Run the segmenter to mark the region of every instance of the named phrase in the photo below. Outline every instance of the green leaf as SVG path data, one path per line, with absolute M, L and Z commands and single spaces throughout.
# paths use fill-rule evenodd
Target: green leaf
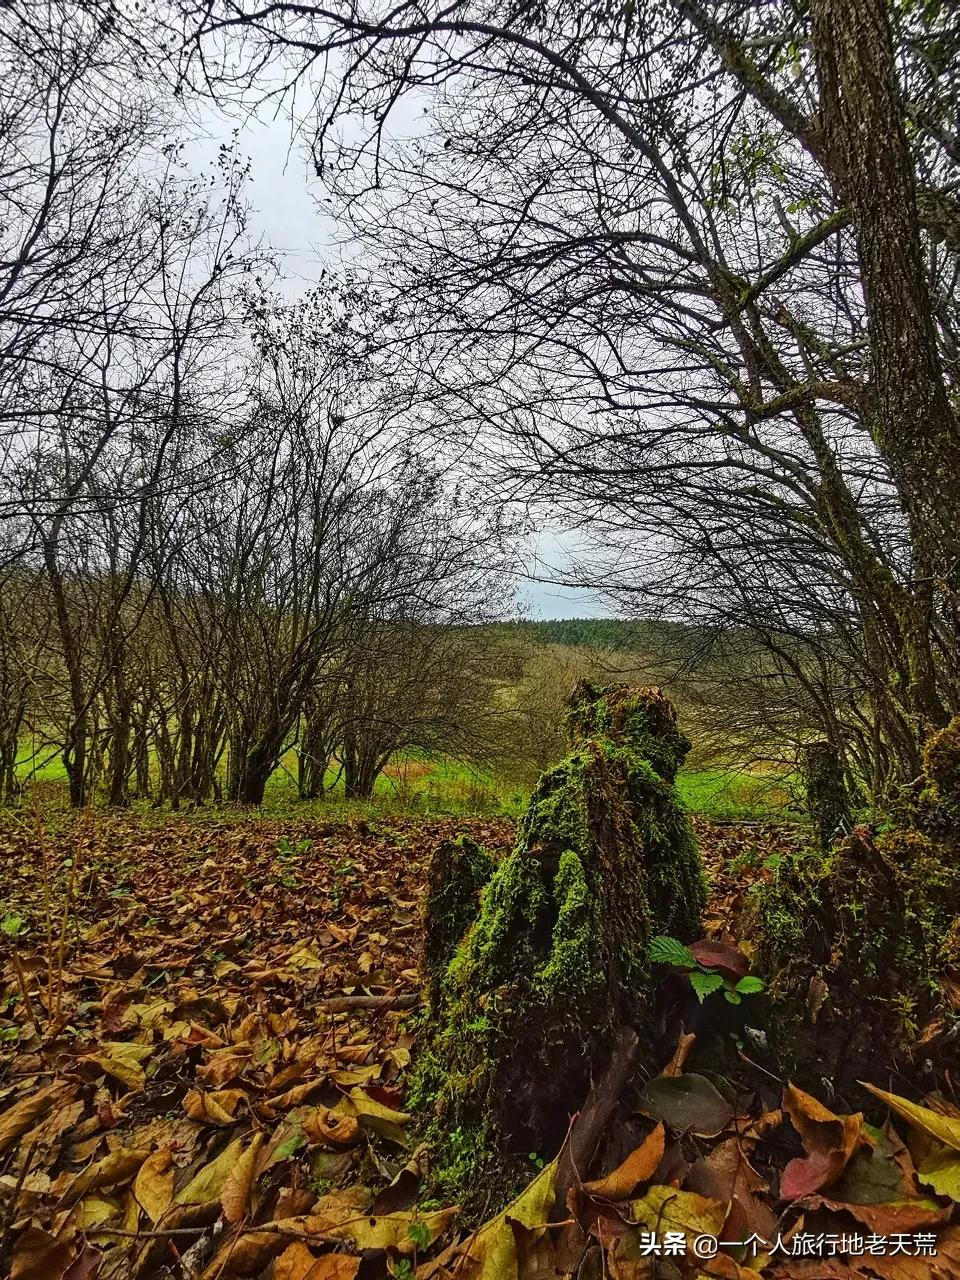
M 639 1109 L 646 1115 L 680 1132 L 689 1131 L 699 1136 L 714 1137 L 720 1134 L 733 1117 L 733 1109 L 709 1079 L 695 1072 L 673 1077 L 657 1077 L 648 1082 L 638 1099 Z
M 651 939 L 649 946 L 649 957 L 652 963 L 697 969 L 698 963 L 690 949 L 677 939 L 669 936 L 660 935 Z
M 431 1239 L 431 1235 L 430 1228 L 424 1223 L 420 1221 L 415 1221 L 410 1223 L 407 1233 L 411 1240 L 418 1249 L 426 1249 L 430 1243 Z
M 726 988 L 724 991 L 724 998 L 730 1003 L 736 1005 L 741 1003 L 741 997 L 736 990 Z
M 11 914 L 4 917 L 0 925 L 4 933 L 14 938 L 18 936 L 22 929 L 24 923 L 23 917 L 17 914 Z
M 706 973 L 697 971 L 689 974 L 690 983 L 701 1004 L 705 1001 L 706 996 L 724 987 L 724 980 L 721 975 L 713 973 Z
M 741 994 L 756 994 L 761 992 L 765 989 L 765 985 L 762 979 L 756 976 L 749 975 L 740 979 L 736 984 L 735 991 Z

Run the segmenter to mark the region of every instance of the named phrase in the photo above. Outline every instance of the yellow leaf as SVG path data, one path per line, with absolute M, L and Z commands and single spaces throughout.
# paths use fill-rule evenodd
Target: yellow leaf
M 556 1197 L 555 1184 L 556 1160 L 544 1167 L 520 1194 L 502 1212 L 482 1226 L 468 1242 L 465 1251 L 480 1267 L 478 1280 L 516 1280 L 518 1269 L 516 1235 L 510 1223 L 514 1222 L 534 1231 L 544 1231 Z
M 183 1098 L 183 1109 L 189 1118 L 199 1123 L 205 1123 L 225 1127 L 232 1125 L 236 1119 L 236 1111 L 241 1101 L 245 1100 L 246 1095 L 242 1089 L 225 1089 L 208 1093 L 198 1090 L 190 1090 Z
M 76 1207 L 71 1219 L 72 1224 L 82 1231 L 89 1231 L 119 1214 L 120 1210 L 120 1203 L 116 1200 L 92 1194 L 83 1198 Z
M 318 1238 L 318 1245 L 333 1238 L 353 1245 L 360 1250 L 392 1250 L 404 1255 L 411 1255 L 418 1246 L 409 1231 L 415 1222 L 431 1243 L 445 1230 L 458 1211 L 455 1207 L 433 1213 L 372 1215 L 363 1211 L 349 1192 L 322 1197 L 317 1206 L 318 1212 L 283 1219 L 257 1227 L 226 1243 L 214 1258 L 204 1273 L 204 1279 L 220 1276 L 228 1261 L 232 1273 L 243 1275 L 258 1275 L 273 1257 L 288 1247 L 290 1235 Z M 353 1274 L 349 1271 L 323 1269 L 316 1274 L 324 1280 L 347 1280 Z
M 361 1088 L 355 1086 L 334 1110 L 343 1114 L 355 1116 L 363 1129 L 375 1132 L 399 1145 L 404 1145 L 406 1140 L 402 1127 L 410 1118 L 408 1114 L 391 1108 L 374 1100 Z
M 942 1115 L 930 1109 L 911 1102 L 895 1094 L 884 1091 L 869 1083 L 860 1082 L 866 1089 L 885 1102 L 889 1107 L 912 1125 L 947 1146 L 960 1151 L 960 1119 Z
M 262 1142 L 262 1135 L 258 1133 L 239 1159 L 224 1184 L 220 1194 L 220 1199 L 226 1222 L 233 1224 L 239 1223 L 248 1213 L 251 1192 L 255 1178 L 257 1160 Z
M 91 1190 L 122 1186 L 133 1178 L 145 1161 L 149 1153 L 146 1149 L 128 1149 L 122 1148 L 105 1156 L 68 1182 L 61 1191 L 62 1179 L 58 1179 L 52 1190 L 60 1194 L 59 1208 L 70 1208 Z
M 296 970 L 312 970 L 324 968 L 326 963 L 316 954 L 311 945 L 304 945 L 293 952 L 286 962 L 287 967 Z
M 172 1153 L 169 1147 L 163 1147 L 148 1157 L 141 1167 L 134 1183 L 133 1190 L 136 1200 L 150 1219 L 153 1224 L 158 1223 L 173 1202 L 175 1173 L 172 1164 Z
M 931 1153 L 921 1164 L 917 1172 L 919 1180 L 926 1185 L 932 1187 L 935 1193 L 960 1203 L 960 1154 L 954 1149 L 941 1146 L 938 1150 Z
M 106 1073 L 125 1084 L 130 1090 L 141 1091 L 146 1084 L 146 1075 L 140 1063 L 152 1054 L 152 1046 L 120 1042 L 103 1042 L 100 1053 L 87 1055 L 84 1060 L 94 1062 Z
M 231 1143 L 212 1161 L 199 1170 L 192 1180 L 175 1196 L 175 1203 L 180 1205 L 189 1204 L 207 1204 L 217 1200 L 241 1153 L 244 1139 L 238 1138 Z
M 647 1137 L 640 1147 L 633 1151 L 620 1166 L 602 1179 L 583 1184 L 583 1189 L 589 1194 L 613 1201 L 626 1199 L 639 1184 L 652 1178 L 663 1156 L 665 1147 L 665 1129 L 660 1123 Z
M 21 1136 L 44 1116 L 71 1091 L 69 1086 L 61 1082 L 53 1084 L 37 1092 L 23 1098 L 0 1115 L 0 1153 L 4 1152 Z
M 424 1248 L 442 1234 L 459 1211 L 457 1207 L 440 1210 L 435 1212 L 414 1214 L 403 1212 L 379 1215 L 362 1214 L 349 1206 L 331 1207 L 321 1214 L 308 1215 L 303 1219 L 307 1233 L 330 1236 L 351 1243 L 359 1250 L 395 1250 L 401 1254 L 412 1254 L 417 1247 Z M 424 1231 L 424 1239 L 418 1244 L 409 1229 L 415 1224 Z
M 642 1229 L 662 1234 L 665 1230 L 680 1231 L 686 1237 L 688 1249 L 692 1250 L 695 1237 L 706 1234 L 720 1236 L 728 1208 L 724 1203 L 668 1186 L 653 1185 L 643 1197 L 630 1202 L 634 1224 Z

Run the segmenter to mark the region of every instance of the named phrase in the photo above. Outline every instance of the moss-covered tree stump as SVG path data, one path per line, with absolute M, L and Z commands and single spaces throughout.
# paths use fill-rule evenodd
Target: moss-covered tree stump
M 839 752 L 829 741 L 814 741 L 802 748 L 800 763 L 809 815 L 821 850 L 826 851 L 838 836 L 850 830 L 850 804 L 844 776 L 843 762 Z
M 678 729 L 673 707 L 659 690 L 615 685 L 603 689 L 581 681 L 569 701 L 570 756 L 542 776 L 519 826 L 517 846 L 498 866 L 478 896 L 484 866 L 479 851 L 464 844 L 441 851 L 442 866 L 432 870 L 426 917 L 425 967 L 430 1003 L 410 1092 L 410 1104 L 426 1113 L 438 1193 L 479 1209 L 506 1198 L 514 1181 L 530 1172 L 529 1152 L 552 1157 L 562 1141 L 571 1115 L 582 1103 L 593 1074 L 602 1068 L 614 1031 L 625 1024 L 641 1027 L 649 1013 L 651 990 L 647 956 L 650 935 L 665 932 L 689 941 L 697 934 L 705 887 L 694 839 L 672 784 L 690 744 Z
M 940 1043 L 948 1056 L 955 1056 L 959 1017 L 955 1005 L 960 973 L 960 868 L 957 816 L 960 812 L 960 719 L 956 719 L 926 744 L 924 777 L 903 792 L 891 809 L 896 818 L 875 826 L 864 824 L 823 851 L 816 848 L 782 862 L 772 882 L 761 889 L 755 920 L 758 968 L 768 979 L 771 1002 L 770 1048 L 780 1070 L 814 1087 L 827 1077 L 859 1105 L 865 1100 L 856 1094 L 856 1080 L 886 1081 L 893 1060 L 907 1073 L 938 1053 Z

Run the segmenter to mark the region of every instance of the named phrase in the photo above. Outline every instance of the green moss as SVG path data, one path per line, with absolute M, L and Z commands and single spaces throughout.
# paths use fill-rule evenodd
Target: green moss
M 461 939 L 479 912 L 479 892 L 490 878 L 496 866 L 494 857 L 465 834 L 455 840 L 446 842 L 439 847 L 431 861 L 424 912 L 424 945 L 422 964 L 427 999 L 432 1006 L 440 1002 L 440 988 L 448 966 Z
M 824 856 L 811 852 L 784 861 L 772 882 L 760 891 L 758 965 L 767 977 L 774 1003 L 774 1047 L 784 1067 L 797 1074 L 852 1080 L 868 1075 L 873 1058 L 913 1042 L 941 1006 L 944 954 L 960 911 L 960 869 L 945 860 L 939 846 L 920 831 L 899 828 L 878 835 L 861 826 Z
M 570 1113 L 581 1104 L 594 1069 L 602 1061 L 611 1032 L 623 1023 L 642 1025 L 649 1008 L 648 941 L 653 932 L 668 932 L 689 939 L 696 935 L 705 893 L 695 843 L 670 781 L 687 748 L 669 704 L 659 691 L 639 691 L 616 685 L 602 696 L 594 687 L 580 687 L 570 713 L 575 748 L 565 760 L 542 776 L 519 826 L 517 845 L 482 889 L 479 912 L 455 947 L 438 983 L 412 1080 L 409 1105 L 430 1111 L 425 1131 L 433 1149 L 437 1183 L 475 1209 L 502 1199 L 507 1183 L 525 1173 L 525 1152 L 559 1147 Z M 668 740 L 655 750 L 658 731 Z
M 960 813 L 960 716 L 954 716 L 946 727 L 931 736 L 926 743 L 923 755 L 924 773 L 928 782 L 927 793 L 930 799 L 942 806 L 952 818 Z
M 636 754 L 647 759 L 662 777 L 672 783 L 690 748 L 690 742 L 679 730 L 674 707 L 658 688 L 636 688 L 623 684 L 600 686 L 587 680 L 581 680 L 570 697 L 566 720 L 571 746 L 582 740 L 605 739 L 621 743 Z
M 803 778 L 809 815 L 821 850 L 827 850 L 840 833 L 850 829 L 850 806 L 844 776 L 842 759 L 834 746 L 825 740 L 805 744 L 801 754 L 801 773 Z

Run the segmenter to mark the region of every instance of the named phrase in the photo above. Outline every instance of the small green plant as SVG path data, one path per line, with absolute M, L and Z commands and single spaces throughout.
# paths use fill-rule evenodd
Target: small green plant
M 542 1170 L 544 1168 L 545 1162 L 544 1158 L 535 1151 L 532 1151 L 527 1154 L 529 1159 L 538 1170 Z
M 279 857 L 285 859 L 296 859 L 304 857 L 311 847 L 310 839 L 302 839 L 294 843 L 284 836 L 279 839 L 276 844 L 276 852 Z
M 0 922 L 0 929 L 9 937 L 14 940 L 18 939 L 26 929 L 26 923 L 21 915 L 14 913 L 6 914 Z
M 423 1250 L 429 1246 L 431 1238 L 430 1228 L 426 1223 L 418 1221 L 414 1221 L 409 1224 L 407 1231 L 408 1236 L 417 1250 Z
M 754 975 L 746 975 L 736 980 L 714 968 L 702 964 L 688 947 L 676 938 L 665 936 L 657 936 L 650 940 L 649 957 L 652 963 L 670 966 L 685 973 L 701 1005 L 709 995 L 722 991 L 724 998 L 731 1004 L 740 1004 L 743 996 L 761 993 L 764 989 L 764 980 Z

